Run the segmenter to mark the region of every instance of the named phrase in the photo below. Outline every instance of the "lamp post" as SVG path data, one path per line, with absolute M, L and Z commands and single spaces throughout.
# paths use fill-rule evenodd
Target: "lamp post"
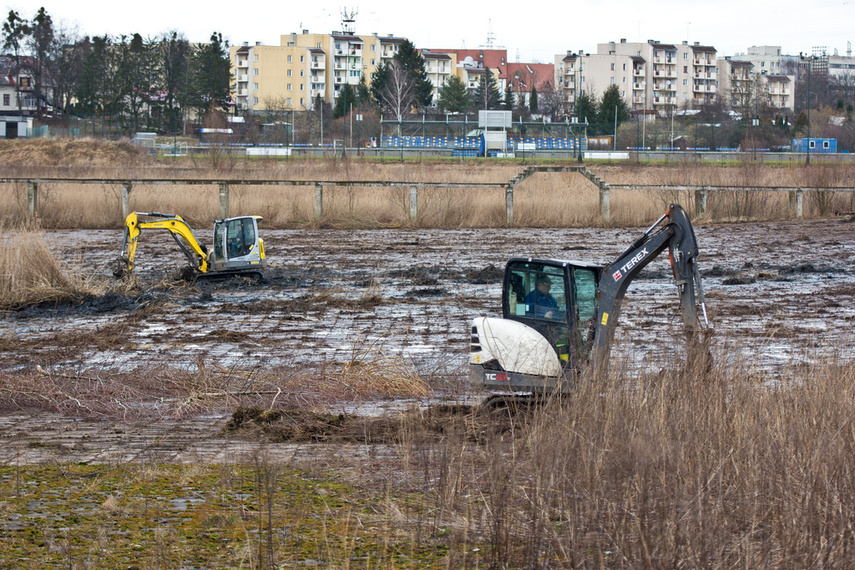
M 806 57 L 800 54 L 800 58 L 807 61 L 807 95 L 806 99 L 807 111 L 807 127 L 806 150 L 806 155 L 805 166 L 810 166 L 810 146 L 811 142 L 810 131 L 811 83 L 811 72 L 812 64 L 815 58 L 815 56 Z

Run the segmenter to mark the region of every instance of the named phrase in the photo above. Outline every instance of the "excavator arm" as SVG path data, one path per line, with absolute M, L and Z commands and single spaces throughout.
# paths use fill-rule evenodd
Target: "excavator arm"
M 694 229 L 684 209 L 676 204 L 671 204 L 667 212 L 610 264 L 603 268 L 599 285 L 591 352 L 591 359 L 594 366 L 603 367 L 607 364 L 611 344 L 614 336 L 621 303 L 628 287 L 644 267 L 667 248 L 669 252 L 672 269 L 679 294 L 682 318 L 690 341 L 697 341 L 702 329 L 708 326 L 702 286 L 697 264 L 698 250 Z M 698 304 L 701 308 L 702 320 L 698 316 Z
M 115 277 L 119 278 L 132 272 L 134 267 L 134 258 L 139 236 L 143 229 L 161 229 L 169 231 L 188 260 L 193 269 L 205 273 L 209 271 L 207 248 L 197 241 L 189 225 L 180 216 L 153 212 L 149 213 L 133 212 L 126 218 L 122 250 L 113 273 Z M 155 218 L 156 219 L 141 221 L 139 217 Z

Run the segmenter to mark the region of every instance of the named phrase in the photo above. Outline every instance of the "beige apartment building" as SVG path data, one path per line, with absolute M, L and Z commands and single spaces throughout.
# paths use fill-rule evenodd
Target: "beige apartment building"
M 311 109 L 316 96 L 334 105 L 345 85 L 357 86 L 364 75 L 369 86 L 373 74 L 382 61 L 393 58 L 404 38 L 389 35 L 384 37 L 376 35 L 360 36 L 347 32 L 335 32 L 328 34 L 315 34 L 304 30 L 299 34 L 293 33 L 280 36 L 280 46 L 269 46 L 258 43 L 230 47 L 232 67 L 232 85 L 238 111 L 301 110 Z
M 651 40 L 645 43 L 621 41 L 598 44 L 596 54 L 570 53 L 555 56 L 556 83 L 563 94 L 564 107 L 571 113 L 578 93 L 586 92 L 595 100 L 601 98 L 604 91 L 611 85 L 617 85 L 631 111 L 636 113 L 666 116 L 677 110 L 716 101 L 718 77 L 715 48 L 694 43 L 669 44 Z
M 746 60 L 737 59 L 726 57 L 718 60 L 721 81 L 719 87 L 723 100 L 730 108 L 742 112 L 750 112 L 750 107 L 758 102 L 764 101 L 774 108 L 786 109 L 792 112 L 795 108 L 795 101 L 794 92 L 796 80 L 795 76 L 778 73 L 769 73 L 765 70 L 771 68 L 780 69 L 780 61 L 765 61 L 764 69 L 758 71 L 758 63 Z

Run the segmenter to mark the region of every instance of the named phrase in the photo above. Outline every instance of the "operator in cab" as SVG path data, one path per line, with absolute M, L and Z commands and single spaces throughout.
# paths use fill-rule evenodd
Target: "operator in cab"
M 555 319 L 561 318 L 558 303 L 550 293 L 552 283 L 549 277 L 545 275 L 540 275 L 536 280 L 536 287 L 525 297 L 527 315 L 538 318 Z

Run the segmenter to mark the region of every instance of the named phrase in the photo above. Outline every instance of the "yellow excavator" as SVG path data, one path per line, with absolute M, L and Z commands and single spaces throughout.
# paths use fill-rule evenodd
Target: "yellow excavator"
M 263 219 L 259 216 L 245 216 L 215 220 L 213 236 L 213 251 L 209 252 L 205 245 L 198 242 L 191 228 L 181 216 L 152 212 L 133 212 L 126 217 L 122 250 L 112 273 L 117 279 L 131 274 L 134 268 L 134 260 L 138 239 L 142 231 L 151 229 L 166 230 L 170 233 L 190 263 L 179 271 L 181 278 L 188 280 L 203 277 L 236 275 L 259 279 L 263 278 L 262 269 L 265 263 L 264 244 L 258 233 L 258 222 Z

